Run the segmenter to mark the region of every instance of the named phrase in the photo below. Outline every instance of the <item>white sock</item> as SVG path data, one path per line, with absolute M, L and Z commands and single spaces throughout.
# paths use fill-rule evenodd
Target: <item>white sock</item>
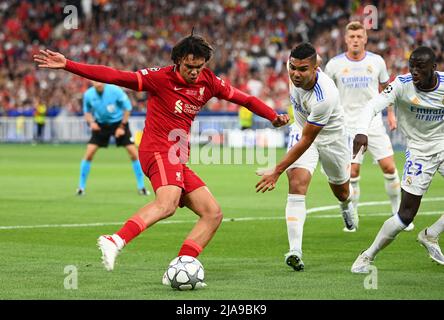
M 125 246 L 125 242 L 118 234 L 114 234 L 110 237 L 112 237 L 116 244 L 119 250 L 120 250 Z
M 429 235 L 435 238 L 437 238 L 444 230 L 444 215 L 442 215 L 433 225 L 427 228 L 427 235 Z
M 293 194 L 288 194 L 286 209 L 286 219 L 288 238 L 290 251 L 296 251 L 302 255 L 302 244 L 303 228 L 306 216 L 305 195 Z
M 344 217 L 344 212 L 347 211 L 351 212 L 353 217 L 354 209 L 353 201 L 354 197 L 354 190 L 352 185 L 350 183 L 349 185 L 349 194 L 348 198 L 344 201 L 343 202 L 339 202 L 341 213 Z M 358 227 L 358 223 L 356 215 L 355 214 L 354 222 L 356 227 Z
M 350 183 L 353 189 L 353 196 L 352 200 L 354 209 L 357 214 L 358 210 L 358 206 L 360 195 L 360 188 L 359 184 L 360 176 L 354 178 L 350 178 Z
M 370 247 L 364 253 L 372 259 L 377 255 L 377 253 L 391 243 L 395 239 L 396 235 L 406 228 L 406 225 L 402 222 L 397 213 L 395 215 L 386 220 L 381 228 L 378 233 L 374 241 Z
M 386 192 L 390 200 L 392 209 L 392 213 L 394 216 L 398 212 L 401 200 L 401 196 L 400 181 L 399 179 L 397 170 L 395 170 L 395 173 L 391 174 L 384 174 L 384 183 Z
M 349 194 L 346 200 L 342 202 L 339 202 L 341 210 L 345 210 L 353 206 L 353 201 L 352 201 L 354 197 L 354 190 L 352 185 L 350 183 L 349 185 Z

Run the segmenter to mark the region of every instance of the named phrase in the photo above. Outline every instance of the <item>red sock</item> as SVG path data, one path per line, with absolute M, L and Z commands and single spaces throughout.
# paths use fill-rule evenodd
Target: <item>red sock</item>
M 128 244 L 131 240 L 137 236 L 143 231 L 147 228 L 143 220 L 138 216 L 134 216 L 128 220 L 124 225 L 116 234 L 120 236 L 125 242 L 125 244 Z
M 190 239 L 186 239 L 183 244 L 178 254 L 178 256 L 186 255 L 191 256 L 196 258 L 200 253 L 203 249 L 201 246 L 194 241 Z

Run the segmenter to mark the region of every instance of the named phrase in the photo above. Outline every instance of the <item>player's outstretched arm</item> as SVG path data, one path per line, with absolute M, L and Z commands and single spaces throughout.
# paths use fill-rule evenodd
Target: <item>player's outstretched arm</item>
M 58 52 L 54 52 L 48 49 L 44 50 L 40 50 L 39 54 L 33 56 L 34 61 L 38 63 L 38 67 L 56 69 L 63 69 L 81 76 L 98 82 L 116 84 L 116 85 L 126 87 L 133 90 L 139 90 L 139 83 L 137 75 L 135 72 L 122 71 L 100 65 L 93 65 L 78 63 L 65 58 L 65 56 Z
M 288 114 L 280 114 L 271 122 L 274 127 L 280 127 L 286 125 L 289 121 L 290 119 Z
M 393 111 L 393 106 L 389 106 L 388 108 L 387 106 L 387 120 L 390 131 L 392 131 L 397 129 L 397 119 L 394 110 Z
M 45 68 L 57 69 L 61 69 L 65 68 L 67 60 L 64 55 L 60 53 L 51 51 L 52 50 L 46 49 L 44 50 L 40 50 L 40 54 L 34 55 L 33 57 L 34 61 L 38 63 L 38 67 Z
M 226 100 L 245 107 L 254 113 L 262 117 L 267 119 L 271 122 L 274 127 L 280 127 L 286 125 L 289 121 L 289 116 L 286 114 L 279 115 L 270 107 L 261 100 L 253 96 L 251 96 L 233 87 L 233 93 L 231 97 Z
M 307 122 L 304 126 L 301 139 L 294 145 L 277 165 L 273 170 L 267 171 L 257 172 L 258 175 L 262 175 L 261 179 L 256 185 L 256 192 L 260 192 L 271 191 L 275 188 L 277 182 L 281 174 L 308 149 L 322 129 L 322 127 L 318 126 L 308 123 Z

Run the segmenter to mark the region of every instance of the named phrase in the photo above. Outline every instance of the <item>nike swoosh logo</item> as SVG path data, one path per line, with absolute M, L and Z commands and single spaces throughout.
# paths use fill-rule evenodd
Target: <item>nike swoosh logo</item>
M 174 87 L 175 92 L 176 91 L 180 91 L 178 90 L 184 89 L 179 87 Z

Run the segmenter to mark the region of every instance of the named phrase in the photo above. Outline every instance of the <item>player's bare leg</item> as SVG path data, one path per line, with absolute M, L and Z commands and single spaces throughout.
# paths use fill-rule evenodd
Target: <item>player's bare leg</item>
M 156 197 L 154 201 L 141 208 L 129 219 L 119 231 L 112 235 L 108 235 L 100 236 L 98 240 L 98 245 L 102 252 L 102 260 L 106 269 L 110 271 L 114 269 L 115 259 L 124 246 L 146 229 L 160 220 L 164 219 L 174 214 L 178 206 L 182 191 L 180 187 L 168 185 L 158 188 L 156 192 Z
M 131 160 L 134 161 L 134 160 L 138 160 L 138 152 L 136 146 L 134 144 L 130 144 L 126 146 L 126 149 L 129 155 Z
M 398 214 L 395 215 L 386 220 L 377 235 L 371 246 L 360 254 L 352 266 L 351 271 L 353 273 L 369 273 L 369 266 L 379 251 L 380 251 L 390 244 L 400 232 L 406 228 L 413 220 L 417 213 L 421 202 L 422 196 L 414 195 L 402 190 L 402 195 L 400 207 Z
M 349 181 L 342 184 L 337 184 L 329 183 L 330 187 L 333 192 L 335 196 L 339 201 L 340 208 L 343 218 L 346 229 L 350 232 L 354 232 L 358 227 L 358 223 L 359 221 L 354 209 L 352 200 L 353 198 L 353 193 L 352 188 Z
M 187 194 L 183 198 L 184 205 L 198 215 L 199 219 L 191 231 L 187 236 L 181 249 L 178 255 L 189 255 L 195 257 L 201 252 L 213 237 L 216 231 L 222 222 L 223 216 L 221 209 L 219 205 L 214 197 L 206 186 L 203 186 Z
M 138 151 L 135 145 L 134 144 L 130 144 L 125 146 L 128 153 L 130 157 L 134 174 L 135 174 L 136 179 L 137 183 L 138 194 L 146 196 L 150 194 L 150 192 L 145 188 L 144 183 L 144 174 L 138 159 Z
M 287 176 L 289 185 L 289 189 L 285 213 L 286 216 L 287 232 L 289 244 L 289 251 L 285 256 L 285 263 L 296 271 L 301 271 L 305 268 L 302 258 L 302 245 L 303 231 L 306 215 L 305 197 L 312 177 L 308 170 L 301 168 L 295 168 L 287 170 Z
M 384 183 L 386 192 L 390 200 L 392 211 L 393 216 L 398 212 L 400 204 L 401 198 L 401 192 L 399 176 L 396 168 L 394 156 L 390 156 L 377 161 L 383 173 L 384 179 Z M 414 229 L 414 225 L 415 224 L 411 223 L 403 230 L 407 231 L 411 231 Z
M 92 161 L 95 154 L 99 148 L 99 146 L 94 144 L 87 144 L 87 146 L 84 157 L 85 160 Z
M 90 171 L 91 163 L 97 150 L 98 150 L 99 146 L 94 144 L 87 144 L 86 150 L 83 158 L 81 162 L 80 171 L 79 184 L 77 189 L 76 192 L 77 195 L 81 196 L 85 194 L 86 182 Z
M 203 186 L 191 192 L 183 197 L 183 204 L 199 216 L 199 219 L 191 231 L 187 236 L 177 256 L 187 255 L 190 256 L 197 257 L 213 237 L 215 233 L 222 221 L 223 216 L 219 205 L 214 197 L 206 186 Z M 162 278 L 162 284 L 169 286 L 170 282 L 166 273 L 166 271 Z M 195 286 L 198 287 L 206 287 L 205 283 L 201 282 Z
M 359 219 L 359 215 L 358 206 L 360 198 L 360 183 L 359 185 L 360 177 L 360 169 L 361 165 L 358 163 L 352 163 L 351 166 L 351 174 L 350 183 L 352 187 L 353 191 L 353 196 L 352 200 L 353 206 L 355 212 L 355 216 Z M 344 231 L 348 231 L 348 229 L 344 228 Z
M 156 196 L 154 201 L 148 204 L 141 208 L 135 213 L 134 217 L 141 217 L 146 229 L 160 220 L 170 217 L 174 214 L 178 206 L 182 191 L 180 187 L 172 185 L 168 185 L 160 187 L 156 190 Z

